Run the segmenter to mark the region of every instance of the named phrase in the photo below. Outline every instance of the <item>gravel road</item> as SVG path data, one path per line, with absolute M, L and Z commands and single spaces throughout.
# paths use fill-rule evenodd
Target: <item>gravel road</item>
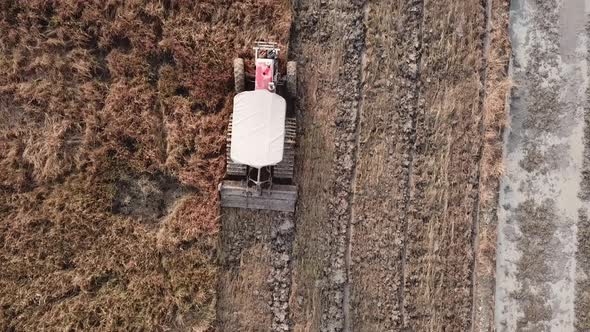
M 584 135 L 584 115 L 586 106 L 587 72 L 587 49 L 586 16 L 590 6 L 583 0 L 547 1 L 515 0 L 512 4 L 511 34 L 514 53 L 512 71 L 515 86 L 510 103 L 510 128 L 507 132 L 505 154 L 505 172 L 500 195 L 497 271 L 496 327 L 498 331 L 574 331 L 576 326 L 579 331 L 588 331 L 576 317 L 587 309 L 575 305 L 588 289 L 578 289 L 575 284 L 583 286 L 584 266 L 578 266 L 576 257 L 579 214 L 589 207 L 580 194 L 586 141 Z

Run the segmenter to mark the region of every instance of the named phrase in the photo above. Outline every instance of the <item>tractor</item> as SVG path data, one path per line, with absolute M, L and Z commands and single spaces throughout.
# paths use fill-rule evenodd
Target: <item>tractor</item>
M 233 64 L 235 91 L 233 109 L 227 133 L 226 175 L 219 187 L 222 207 L 229 207 L 294 212 L 297 198 L 297 186 L 293 183 L 296 125 L 293 107 L 293 101 L 297 94 L 296 62 L 290 60 L 286 65 L 286 74 L 280 74 L 279 54 L 280 50 L 277 43 L 255 42 L 254 49 L 255 72 L 252 76 L 244 73 L 244 58 L 235 58 Z

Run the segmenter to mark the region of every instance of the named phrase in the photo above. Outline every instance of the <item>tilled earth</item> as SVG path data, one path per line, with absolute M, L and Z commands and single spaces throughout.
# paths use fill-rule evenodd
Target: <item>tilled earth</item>
M 217 310 L 218 314 L 218 329 L 222 331 L 257 331 L 261 329 L 277 331 L 288 331 L 290 326 L 290 313 L 288 307 L 291 285 L 291 252 L 294 232 L 293 213 L 255 212 L 236 209 L 225 209 L 222 213 L 221 256 L 222 271 L 219 278 L 218 293 L 219 298 Z
M 507 1 L 472 2 L 466 1 L 388 1 L 378 2 L 327 0 L 321 2 L 302 0 L 295 2 L 288 58 L 298 60 L 299 94 L 296 107 L 299 125 L 296 177 L 300 195 L 296 213 L 288 218 L 288 232 L 277 237 L 284 218 L 275 213 L 255 213 L 255 219 L 222 215 L 224 236 L 233 255 L 233 281 L 250 268 L 245 260 L 258 245 L 268 249 L 254 264 L 267 262 L 268 279 L 259 299 L 248 303 L 248 310 L 257 307 L 269 317 L 247 326 L 238 324 L 227 330 L 360 331 L 466 331 L 472 328 L 487 331 L 493 324 L 494 251 L 495 243 L 495 213 L 498 173 L 500 158 L 508 53 L 506 39 Z M 262 226 L 265 233 L 242 249 L 230 243 L 241 243 L 252 234 L 243 230 Z M 222 311 L 239 313 L 242 308 L 235 300 L 241 292 L 220 297 L 220 303 L 235 303 Z M 288 302 L 282 302 L 284 289 L 289 291 Z M 480 229 L 478 221 L 480 217 L 487 221 Z

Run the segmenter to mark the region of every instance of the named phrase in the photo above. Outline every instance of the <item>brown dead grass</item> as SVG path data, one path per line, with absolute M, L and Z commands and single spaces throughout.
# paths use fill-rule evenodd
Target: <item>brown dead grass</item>
M 486 88 L 483 103 L 483 143 L 482 156 L 480 162 L 480 171 L 478 229 L 478 240 L 475 248 L 476 260 L 474 278 L 473 331 L 488 331 L 493 329 L 494 324 L 495 280 L 497 229 L 497 217 L 496 213 L 500 183 L 500 178 L 503 173 L 503 135 L 507 120 L 506 99 L 513 83 L 508 79 L 508 67 L 511 51 L 511 47 L 508 34 L 509 14 L 509 8 L 510 4 L 508 0 L 492 0 L 491 4 L 492 8 L 490 42 L 490 46 L 487 56 L 487 65 Z
M 404 324 L 415 331 L 469 331 L 471 327 L 473 256 L 473 213 L 477 204 L 478 161 L 482 142 L 480 127 L 481 122 L 480 101 L 483 56 L 482 37 L 485 30 L 485 12 L 481 2 L 465 1 L 425 1 L 424 8 L 421 66 L 420 76 L 421 82 L 419 108 L 416 121 L 416 138 L 411 176 L 406 238 L 406 259 L 404 281 Z
M 290 10 L 286 1 L 118 1 L 33 0 L 0 2 L 0 267 L 0 330 L 76 329 L 87 330 L 165 329 L 169 328 L 206 330 L 215 318 L 217 268 L 215 262 L 219 223 L 216 185 L 223 173 L 224 135 L 232 97 L 231 57 L 249 54 L 254 38 L 286 41 L 290 24 Z M 124 175 L 134 175 L 164 173 L 178 179 L 182 185 L 195 188 L 196 193 L 177 201 L 169 214 L 150 226 L 137 217 L 114 214 L 111 208 L 117 189 L 116 181 Z
M 484 145 L 482 158 L 480 196 L 481 204 L 487 207 L 496 205 L 499 180 L 503 173 L 502 155 L 503 151 L 502 136 L 507 122 L 506 99 L 512 83 L 508 78 L 508 64 L 511 52 L 511 48 L 508 35 L 508 23 L 509 1 L 495 0 L 493 4 L 492 31 L 487 63 L 488 68 L 486 80 L 487 86 L 483 107 Z

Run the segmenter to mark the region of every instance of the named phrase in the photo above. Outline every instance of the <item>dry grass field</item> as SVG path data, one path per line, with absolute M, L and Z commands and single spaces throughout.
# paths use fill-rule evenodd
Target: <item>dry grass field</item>
M 276 1 L 47 1 L 3 1 L 0 5 L 0 261 L 0 330 L 76 329 L 80 330 L 193 329 L 206 330 L 215 319 L 219 217 L 216 186 L 223 173 L 225 132 L 233 95 L 232 58 L 237 55 L 250 56 L 251 43 L 256 39 L 286 41 L 290 26 L 289 3 Z

